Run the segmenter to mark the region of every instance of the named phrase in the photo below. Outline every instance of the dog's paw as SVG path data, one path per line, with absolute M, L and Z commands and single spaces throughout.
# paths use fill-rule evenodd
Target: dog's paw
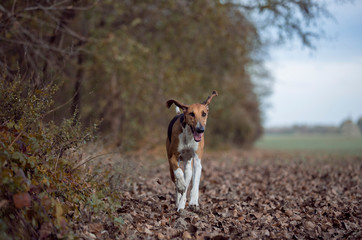
M 190 211 L 195 212 L 196 212 L 196 213 L 200 211 L 200 208 L 198 204 L 196 205 L 191 204 L 193 205 L 191 205 L 190 203 L 189 207 Z
M 193 200 L 195 199 L 190 199 L 189 206 L 196 207 L 198 207 L 199 206 L 198 201 Z
M 196 206 L 196 208 L 199 204 L 198 203 L 198 198 L 199 200 L 198 195 L 199 195 L 198 193 L 198 189 L 194 188 L 191 191 L 190 196 L 190 200 L 189 205 Z

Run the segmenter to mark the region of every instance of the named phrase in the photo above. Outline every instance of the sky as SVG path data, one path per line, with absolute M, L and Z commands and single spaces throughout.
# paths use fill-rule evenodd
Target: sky
M 270 48 L 270 58 L 265 62 L 274 79 L 273 93 L 267 100 L 268 108 L 266 109 L 264 125 L 268 127 L 283 126 L 290 126 L 296 124 L 321 125 L 340 125 L 343 120 L 350 119 L 355 121 L 362 116 L 362 0 L 357 0 L 353 3 L 337 4 L 330 5 L 328 8 L 336 20 L 324 20 L 322 27 L 327 37 L 315 42 L 316 50 L 311 50 L 301 46 L 297 41 L 278 47 Z

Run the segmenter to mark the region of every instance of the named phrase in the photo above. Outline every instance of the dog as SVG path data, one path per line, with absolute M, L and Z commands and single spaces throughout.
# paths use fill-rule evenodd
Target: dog
M 166 102 L 167 109 L 174 103 L 176 106 L 176 115 L 171 121 L 168 127 L 168 131 L 166 143 L 167 156 L 168 158 L 171 178 L 176 187 L 176 205 L 177 211 L 185 208 L 186 202 L 186 196 L 189 185 L 192 178 L 192 188 L 190 194 L 190 200 L 189 205 L 193 207 L 198 207 L 199 190 L 199 186 L 202 168 L 201 161 L 203 155 L 204 143 L 204 135 L 209 109 L 209 105 L 214 97 L 218 95 L 217 91 L 213 91 L 211 95 L 202 103 L 195 103 L 190 105 L 186 105 L 176 100 L 171 99 Z M 184 171 L 182 171 L 180 163 L 183 163 Z M 178 110 L 182 109 L 182 113 Z

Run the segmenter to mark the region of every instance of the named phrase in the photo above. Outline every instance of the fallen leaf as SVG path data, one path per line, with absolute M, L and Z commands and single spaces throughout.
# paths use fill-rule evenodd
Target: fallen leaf
M 182 237 L 182 239 L 191 239 L 192 238 L 189 232 L 188 231 L 184 231 Z
M 299 215 L 295 215 L 294 218 L 296 221 L 301 221 L 302 219 Z
M 308 230 L 314 230 L 315 226 L 315 224 L 310 221 L 307 221 L 305 224 L 305 228 Z
M 88 225 L 90 232 L 95 234 L 100 233 L 103 229 L 103 225 L 100 223 L 92 223 L 88 224 Z
M 261 213 L 256 213 L 256 212 L 252 214 L 258 219 L 260 219 L 263 214 Z
M 31 205 L 31 198 L 28 192 L 20 192 L 22 193 L 18 193 L 14 195 L 13 196 L 13 200 L 16 208 L 30 207 Z
M 165 236 L 160 232 L 158 232 L 157 237 L 159 237 L 157 238 L 161 240 L 165 239 Z
M 47 239 L 48 239 L 48 238 L 52 233 L 52 224 L 48 222 L 42 224 L 40 229 L 39 232 L 39 238 L 40 240 Z
M 285 214 L 289 217 L 293 216 L 293 212 L 289 209 L 288 208 L 285 212 Z
M 153 234 L 153 233 L 149 228 L 145 227 L 144 229 L 144 233 L 148 234 L 149 235 Z
M 4 199 L 0 201 L 0 209 L 7 206 L 9 201 Z

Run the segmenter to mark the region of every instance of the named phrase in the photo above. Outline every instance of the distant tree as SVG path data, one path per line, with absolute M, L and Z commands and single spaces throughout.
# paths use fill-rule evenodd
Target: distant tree
M 357 124 L 360 130 L 360 131 L 362 135 L 362 118 L 361 116 L 357 122 Z
M 352 121 L 352 120 L 348 119 L 344 121 L 343 122 L 340 127 L 340 132 L 342 135 L 349 136 L 360 136 L 361 134 L 359 127 Z
M 319 26 L 319 22 L 321 18 L 334 18 L 327 9 L 327 1 L 299 0 L 300 1 L 291 0 L 247 0 L 235 1 L 231 0 L 230 2 L 240 7 L 241 11 L 250 16 L 257 21 L 258 30 L 265 33 L 261 34 L 267 37 L 266 41 L 271 42 L 283 43 L 295 37 L 300 40 L 303 45 L 312 48 L 314 47 L 314 41 L 321 37 L 323 35 L 323 31 Z

